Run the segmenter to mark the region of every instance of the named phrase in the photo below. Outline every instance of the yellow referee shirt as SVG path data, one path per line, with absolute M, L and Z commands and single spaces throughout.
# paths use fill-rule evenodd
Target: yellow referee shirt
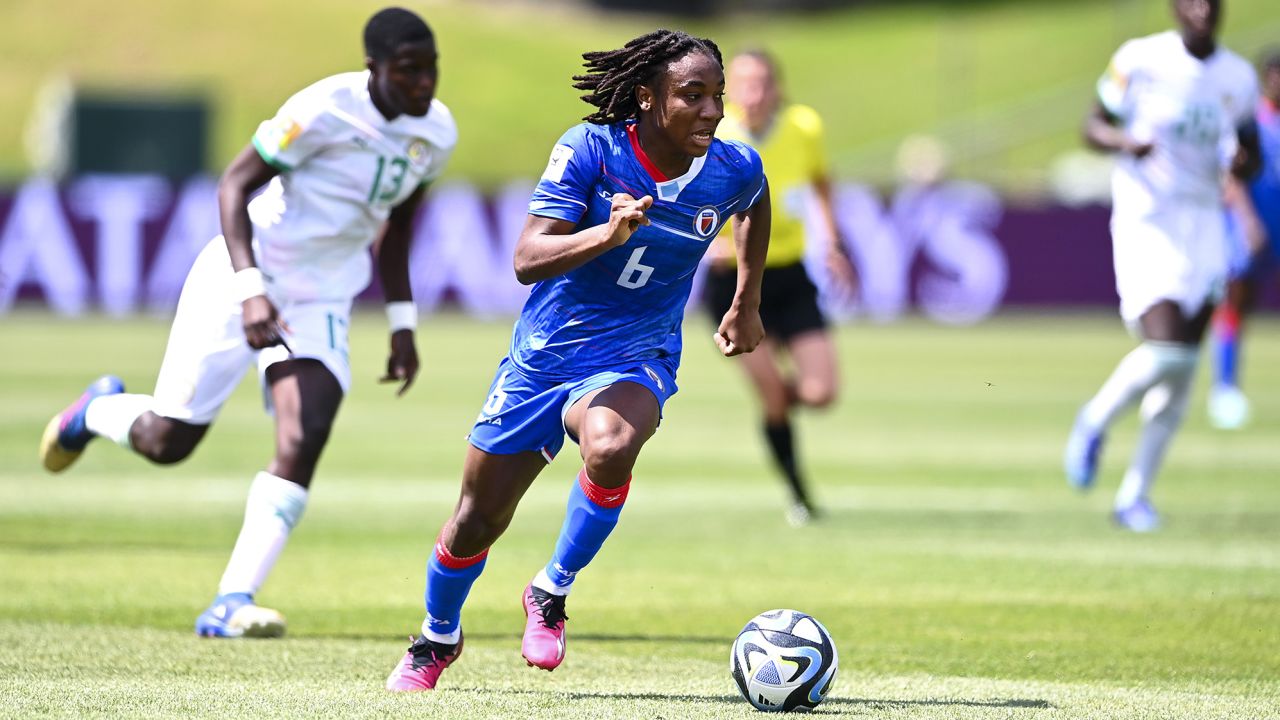
M 772 214 L 770 243 L 766 263 L 766 267 L 778 267 L 801 262 L 805 247 L 805 199 L 814 178 L 828 174 L 821 117 L 811 107 L 797 104 L 785 106 L 778 111 L 772 125 L 762 138 L 753 137 L 742 123 L 742 110 L 726 103 L 726 116 L 718 127 L 717 136 L 722 139 L 745 142 L 755 148 L 760 155 L 769 184 Z M 731 223 L 726 223 L 719 240 L 732 246 Z M 736 262 L 736 256 L 730 251 L 731 261 Z

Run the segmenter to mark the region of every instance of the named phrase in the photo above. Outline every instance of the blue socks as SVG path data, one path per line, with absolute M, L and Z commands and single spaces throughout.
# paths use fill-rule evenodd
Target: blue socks
M 447 644 L 456 644 L 461 637 L 460 624 L 461 609 L 472 586 L 483 570 L 489 549 L 473 556 L 460 558 L 449 553 L 442 541 L 438 541 L 427 564 L 425 600 L 427 615 L 422 624 L 422 633 L 432 641 Z
M 578 481 L 571 490 L 565 518 L 552 559 L 534 582 L 535 586 L 558 595 L 567 594 L 578 572 L 591 562 L 616 525 L 629 490 L 630 480 L 619 488 L 604 488 L 594 484 L 588 477 L 584 469 L 578 474 Z

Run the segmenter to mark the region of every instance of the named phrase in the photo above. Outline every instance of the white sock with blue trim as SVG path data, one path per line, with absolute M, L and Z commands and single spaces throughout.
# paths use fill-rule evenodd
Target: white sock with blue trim
M 255 476 L 246 503 L 244 521 L 230 559 L 219 584 L 218 595 L 233 593 L 255 594 L 273 567 L 292 530 L 300 520 L 306 506 L 308 495 L 307 488 L 264 471 Z

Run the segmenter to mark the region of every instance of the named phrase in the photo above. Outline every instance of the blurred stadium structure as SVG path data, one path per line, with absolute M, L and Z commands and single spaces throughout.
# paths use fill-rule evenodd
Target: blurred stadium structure
M 1077 130 L 1105 62 L 1120 41 L 1171 26 L 1167 0 L 929 2 L 618 0 L 542 3 L 506 1 L 484 4 L 437 1 L 422 9 L 439 33 L 444 67 L 441 94 L 459 119 L 463 139 L 445 182 L 433 192 L 419 225 L 414 273 L 418 300 L 426 309 L 447 301 L 484 315 L 513 312 L 525 296 L 509 272 L 510 253 L 531 185 L 555 136 L 583 112 L 567 81 L 582 52 L 665 23 L 714 37 L 727 50 L 766 44 L 781 57 L 789 93 L 823 113 L 836 175 L 842 180 L 840 214 L 864 273 L 860 305 L 831 308 L 836 315 L 890 320 L 913 308 L 943 322 L 974 322 L 1006 305 L 1115 307 L 1107 229 L 1108 160 L 1081 150 Z M 381 3 L 322 0 L 308 14 L 305 32 L 275 32 L 294 20 L 286 9 L 228 0 L 211 3 L 218 17 L 160 13 L 142 0 L 121 0 L 115 14 L 130 36 L 101 32 L 80 2 L 56 4 L 19 0 L 0 45 L 17 48 L 24 72 L 0 74 L 0 99 L 26 110 L 0 120 L 0 256 L 0 314 L 22 299 L 45 304 L 62 313 L 170 311 L 194 253 L 218 230 L 212 177 L 290 93 L 325 74 L 359 67 L 357 27 Z M 1280 40 L 1280 16 L 1271 0 L 1228 0 L 1224 42 L 1248 56 Z M 36 44 L 25 29 L 38 24 L 67 29 Z

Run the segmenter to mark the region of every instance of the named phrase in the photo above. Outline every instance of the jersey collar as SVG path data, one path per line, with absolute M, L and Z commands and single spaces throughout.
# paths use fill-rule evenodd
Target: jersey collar
M 636 158 L 655 183 L 657 192 L 657 199 L 667 201 L 674 201 L 685 187 L 697 177 L 705 163 L 707 155 L 698 156 L 694 158 L 688 171 L 684 174 L 676 178 L 668 178 L 652 161 L 644 151 L 639 142 L 637 131 L 637 123 L 629 122 L 624 126 L 631 147 Z

